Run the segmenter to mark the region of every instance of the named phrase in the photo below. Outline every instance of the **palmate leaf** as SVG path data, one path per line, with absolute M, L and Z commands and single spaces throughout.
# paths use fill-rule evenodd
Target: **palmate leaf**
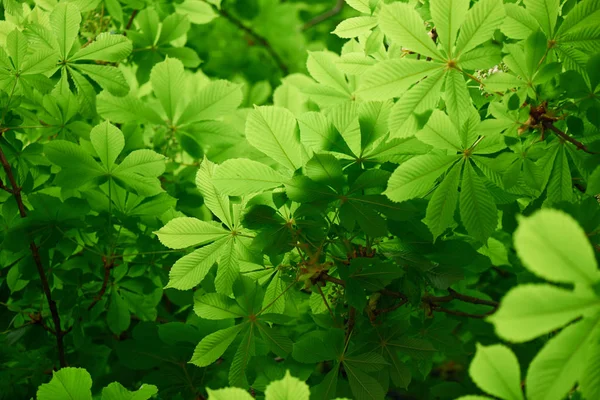
M 60 57 L 63 61 L 67 59 L 78 34 L 81 21 L 81 14 L 78 8 L 73 4 L 69 2 L 60 2 L 54 9 L 50 15 L 50 19 L 51 25 L 54 31 Z
M 567 283 L 580 283 L 592 285 L 600 279 L 600 275 L 598 271 L 593 249 L 588 240 L 585 233 L 572 217 L 560 211 L 545 209 L 538 212 L 528 218 L 522 220 L 514 236 L 515 248 L 525 267 L 537 275 L 549 281 Z
M 221 239 L 229 235 L 231 233 L 215 224 L 200 220 L 196 218 L 186 217 L 179 217 L 171 220 L 156 233 L 162 244 L 173 249 L 178 249 L 205 244 Z
M 395 97 L 401 97 L 410 86 L 436 70 L 443 68 L 443 64 L 401 58 L 382 61 L 369 68 L 361 80 L 360 86 L 356 93 L 361 98 L 365 100 L 386 100 Z
M 124 148 L 125 142 L 122 133 L 113 125 L 106 121 L 105 122 L 93 128 L 90 134 L 90 140 L 94 149 L 99 157 L 104 167 L 107 171 L 111 171 L 118 156 Z
M 227 239 L 227 243 L 223 247 L 218 262 L 218 269 L 214 284 L 218 293 L 230 294 L 232 291 L 233 284 L 239 275 L 240 269 L 238 259 L 238 255 L 236 247 L 236 236 L 231 236 Z
M 53 372 L 53 376 L 50 382 L 46 384 L 42 384 L 37 391 L 37 399 L 42 400 L 61 400 L 71 398 L 75 399 L 88 400 L 92 400 L 91 386 L 92 388 L 92 379 L 88 372 L 82 368 L 75 368 L 69 367 Z
M 454 223 L 454 214 L 458 199 L 458 189 L 463 163 L 453 166 L 435 191 L 428 204 L 426 215 L 424 222 L 426 223 L 434 238 L 434 240 L 438 237 L 449 227 Z
M 246 314 L 243 309 L 241 309 L 235 300 L 223 294 L 217 293 L 210 293 L 200 294 L 198 291 L 194 300 L 194 311 L 199 317 L 212 320 L 217 320 L 233 318 L 240 318 L 245 316 Z
M 356 400 L 377 400 L 385 397 L 385 392 L 382 386 L 377 380 L 361 370 L 351 365 L 343 364 L 348 377 L 348 381 L 353 394 Z
M 426 33 L 424 28 L 422 19 L 412 5 L 404 3 L 394 3 L 384 6 L 379 14 L 379 21 L 382 31 L 391 39 L 406 48 L 415 52 L 431 58 L 435 60 L 442 60 L 443 56 L 439 52 L 431 39 Z
M 348 18 L 341 22 L 332 33 L 342 38 L 353 38 L 367 33 L 378 24 L 376 17 L 367 16 L 359 16 L 361 17 Z
M 538 26 L 537 21 L 522 7 L 512 3 L 504 5 L 506 16 L 503 23 L 500 28 L 503 33 L 512 38 L 519 39 L 525 39 L 531 35 L 535 31 Z
M 116 67 L 99 65 L 85 64 L 68 64 L 68 69 L 70 73 L 75 69 L 82 72 L 96 82 L 103 88 L 115 96 L 125 96 L 129 91 L 129 87 L 122 73 Z
M 213 183 L 213 177 L 216 166 L 205 157 L 201 164 L 195 179 L 195 182 L 204 199 L 204 203 L 214 215 L 218 217 L 228 228 L 233 229 L 234 224 L 232 219 L 229 198 L 229 197 L 218 192 Z
M 69 58 L 69 61 L 86 60 L 99 60 L 111 62 L 117 62 L 125 58 L 131 53 L 132 49 L 131 41 L 122 35 L 117 35 L 104 32 L 97 36 L 96 40 L 87 46 L 82 48 Z
M 392 138 L 403 138 L 412 136 L 416 133 L 417 127 L 414 112 L 423 112 L 434 107 L 438 100 L 441 88 L 446 74 L 445 70 L 440 69 L 427 76 L 427 77 L 404 93 L 400 99 L 393 106 L 388 123 Z
M 459 151 L 465 147 L 460 138 L 458 131 L 453 123 L 445 113 L 439 110 L 434 110 L 424 128 L 416 134 L 416 138 L 425 143 L 437 149 L 443 149 L 453 151 Z
M 168 119 L 174 123 L 179 118 L 181 111 L 181 105 L 182 95 L 185 91 L 185 85 L 184 66 L 178 59 L 168 58 L 164 61 L 158 64 L 151 70 L 150 80 L 156 96 L 159 100 L 163 108 Z
M 402 164 L 397 168 L 389 179 L 388 186 L 384 194 L 392 201 L 399 202 L 425 195 L 432 187 L 435 180 L 455 162 L 459 159 L 460 156 L 450 156 L 442 154 L 432 153 L 415 157 Z
M 524 342 L 559 328 L 583 315 L 592 315 L 600 311 L 600 302 L 597 297 L 589 294 L 580 294 L 548 285 L 540 284 L 519 285 L 510 291 L 503 299 L 497 312 L 487 319 L 495 325 L 497 335 L 513 342 Z
M 526 391 L 528 399 L 558 400 L 563 399 L 581 377 L 583 371 L 582 367 L 591 349 L 591 342 L 600 340 L 600 319 L 596 318 L 585 319 L 567 327 L 556 336 L 548 341 L 532 361 L 529 367 L 526 380 Z
M 228 238 L 223 238 L 199 249 L 183 257 L 176 262 L 171 269 L 169 275 L 169 281 L 166 288 L 173 288 L 181 290 L 188 290 L 199 284 L 204 278 L 221 255 L 223 246 L 228 242 Z
M 491 394 L 499 398 L 507 400 L 523 400 L 523 395 L 520 385 L 521 377 L 519 364 L 515 355 L 507 346 L 499 345 L 483 346 L 477 343 L 477 349 L 476 354 L 469 367 L 469 374 L 478 387 L 487 393 Z
M 282 185 L 286 178 L 275 170 L 259 162 L 246 159 L 230 159 L 217 167 L 212 180 L 217 190 L 221 193 L 225 195 L 241 196 L 260 192 L 277 187 Z
M 529 14 L 535 18 L 542 30 L 548 38 L 553 37 L 554 30 L 559 12 L 560 6 L 560 0 L 525 0 L 524 4 Z
M 350 90 L 343 73 L 337 69 L 336 64 L 338 57 L 336 54 L 326 51 L 321 51 L 319 52 L 309 52 L 307 64 L 307 68 L 310 74 L 316 81 L 341 93 L 350 94 Z
M 222 80 L 210 81 L 206 86 L 202 87 L 199 93 L 191 99 L 184 109 L 176 124 L 182 126 L 200 121 L 216 119 L 236 110 L 242 101 L 243 97 L 241 85 Z
M 505 14 L 502 1 L 498 0 L 483 0 L 476 3 L 467 13 L 456 43 L 456 55 L 466 53 L 486 41 L 490 39 L 493 33 L 501 24 L 504 18 Z
M 451 55 L 459 28 L 463 23 L 469 8 L 469 1 L 465 0 L 434 0 L 430 2 L 430 10 L 439 39 L 442 46 L 448 55 Z
M 227 349 L 236 338 L 244 327 L 244 324 L 239 324 L 213 333 L 203 338 L 196 347 L 192 356 L 190 363 L 197 365 L 199 367 L 205 367 L 215 362 Z
M 485 243 L 489 237 L 496 229 L 498 218 L 496 205 L 492 196 L 485 186 L 484 182 L 479 176 L 470 162 L 466 162 L 463 171 L 463 177 L 461 186 L 460 201 L 460 210 L 461 220 L 470 235 L 482 242 Z
M 293 171 L 302 166 L 301 153 L 301 145 L 298 139 L 296 120 L 292 113 L 283 108 L 272 106 L 265 106 L 256 108 L 250 112 L 247 118 L 245 131 L 248 142 L 254 147 L 285 167 Z

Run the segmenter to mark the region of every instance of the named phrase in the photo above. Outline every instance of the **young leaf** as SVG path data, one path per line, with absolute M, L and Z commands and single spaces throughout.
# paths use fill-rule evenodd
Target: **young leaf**
M 297 129 L 296 120 L 292 113 L 283 108 L 272 106 L 265 106 L 256 108 L 249 113 L 246 123 L 246 138 L 250 144 L 271 158 L 292 171 L 294 171 L 302 166 L 301 153 L 301 146 L 297 136 Z
M 271 382 L 267 387 L 265 391 L 265 395 L 268 400 L 308 400 L 310 393 L 308 385 L 297 378 L 293 377 L 288 370 L 285 374 L 284 378 L 280 380 Z
M 182 249 L 187 247 L 200 245 L 216 241 L 230 234 L 228 231 L 214 224 L 194 218 L 186 217 L 179 217 L 171 220 L 156 233 L 162 244 L 173 249 Z
M 469 233 L 471 235 L 481 242 L 486 243 L 488 238 L 496 229 L 498 217 L 496 205 L 492 196 L 487 189 L 482 179 L 478 175 L 470 162 L 466 162 L 463 172 L 463 176 L 460 197 L 460 213 L 462 222 Z
M 443 58 L 437 49 L 435 44 L 429 36 L 425 32 L 422 19 L 412 5 L 398 2 L 383 6 L 379 15 L 380 27 L 387 36 L 399 44 L 408 49 L 427 57 L 430 57 L 435 60 L 442 60 Z
M 486 41 L 490 39 L 494 31 L 499 28 L 505 16 L 503 4 L 501 0 L 483 0 L 476 3 L 467 13 L 465 21 L 461 27 L 456 46 L 456 55 L 466 53 Z
M 70 399 L 92 400 L 92 394 L 91 390 L 92 384 L 92 380 L 90 375 L 85 369 L 69 367 L 53 372 L 53 376 L 50 382 L 41 385 L 37 391 L 37 399 L 42 400 L 57 400 Z
M 568 283 L 581 283 L 592 285 L 600 278 L 593 250 L 583 230 L 570 216 L 558 210 L 545 209 L 539 211 L 527 218 L 522 219 L 517 230 L 514 235 L 515 248 L 525 267 L 537 275 L 550 281 Z
M 111 171 L 114 164 L 118 156 L 124 148 L 125 143 L 123 135 L 119 129 L 107 121 L 94 127 L 90 133 L 90 140 L 103 165 L 107 171 Z
M 459 159 L 459 156 L 450 156 L 439 154 L 430 153 L 422 156 L 415 157 L 403 163 L 397 168 L 389 179 L 388 186 L 384 194 L 393 201 L 398 202 L 405 201 L 426 194 L 432 187 L 435 180 L 447 169 L 455 162 Z
M 476 354 L 469 367 L 469 374 L 479 388 L 488 393 L 505 400 L 522 400 L 523 396 L 520 385 L 520 367 L 517 359 L 513 352 L 507 347 L 502 345 L 492 345 L 487 347 L 477 344 L 477 349 Z
M 190 362 L 200 367 L 205 367 L 216 361 L 227 349 L 235 339 L 240 331 L 241 331 L 244 325 L 236 325 L 234 326 L 220 330 L 204 337 L 196 347 Z
M 525 342 L 544 334 L 560 328 L 566 324 L 583 315 L 592 315 L 600 310 L 600 303 L 597 298 L 591 295 L 578 294 L 549 285 L 539 284 L 518 285 L 509 291 L 502 301 L 499 310 L 487 319 L 495 325 L 497 335 L 512 342 Z
M 119 383 L 114 382 L 106 386 L 102 391 L 102 396 L 101 400 L 147 400 L 159 392 L 157 386 L 144 384 L 137 390 L 133 392 L 129 391 Z

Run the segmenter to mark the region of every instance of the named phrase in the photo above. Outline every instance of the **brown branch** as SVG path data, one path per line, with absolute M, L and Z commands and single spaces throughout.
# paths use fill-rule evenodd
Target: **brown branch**
M 52 298 L 51 290 L 48 281 L 40 256 L 39 250 L 33 239 L 29 245 L 41 282 L 43 291 L 47 300 L 54 325 L 55 335 L 57 343 L 57 349 L 59 358 L 60 368 L 66 367 L 67 365 L 63 338 L 65 334 L 61 327 L 60 316 L 57 309 L 56 303 Z M 0 161 L 8 179 L 12 187 L 12 194 L 17 204 L 21 218 L 26 218 L 27 212 L 21 194 L 21 188 L 17 183 L 11 167 L 0 145 Z
M 345 1 L 343 0 L 337 0 L 336 4 L 332 8 L 321 14 L 315 17 L 304 24 L 302 28 L 303 31 L 307 30 L 327 20 L 328 19 L 333 17 L 340 13 L 343 9 Z
M 589 150 L 586 145 L 578 141 L 561 130 L 555 127 L 552 121 L 546 120 L 542 122 L 542 126 L 546 129 L 550 130 L 562 139 L 576 146 L 578 150 L 581 150 L 589 154 L 600 154 L 600 153 Z
M 102 298 L 106 292 L 112 268 L 114 267 L 114 263 L 112 259 L 108 259 L 103 256 L 103 261 L 104 273 L 103 282 L 101 288 L 90 305 L 88 307 L 88 311 L 92 309 Z
M 135 18 L 139 12 L 139 10 L 135 9 L 134 9 L 125 27 L 125 31 L 129 30 L 133 24 Z M 124 32 L 125 37 L 126 36 L 126 32 Z
M 460 311 L 452 310 L 435 305 L 432 305 L 432 310 L 436 312 L 441 312 L 453 315 L 471 318 L 482 319 L 493 313 L 495 311 L 490 311 L 486 313 L 482 314 L 473 314 Z
M 2 180 L 0 178 L 0 189 L 5 191 L 11 194 L 13 193 L 11 189 L 9 187 L 5 186 Z
M 257 33 L 252 29 L 243 24 L 241 21 L 231 15 L 230 13 L 223 9 L 218 9 L 213 6 L 213 8 L 217 13 L 251 37 L 266 50 L 277 65 L 284 75 L 288 74 L 289 69 L 275 50 L 266 38 Z
M 461 301 L 468 303 L 481 305 L 485 305 L 490 306 L 496 308 L 499 306 L 499 302 L 488 300 L 482 299 L 467 295 L 461 294 L 450 288 L 447 288 L 450 294 L 447 296 L 436 297 L 434 296 L 428 296 L 428 300 L 435 303 L 445 302 L 449 302 L 455 299 Z

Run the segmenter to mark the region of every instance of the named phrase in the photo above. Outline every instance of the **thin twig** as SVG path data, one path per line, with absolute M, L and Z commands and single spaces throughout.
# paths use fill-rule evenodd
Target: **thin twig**
M 33 239 L 29 245 L 42 285 L 43 291 L 47 300 L 54 325 L 55 335 L 57 343 L 57 349 L 59 358 L 60 368 L 67 367 L 63 338 L 65 333 L 61 327 L 60 316 L 57 309 L 56 303 L 52 298 L 51 290 L 48 281 L 40 256 L 39 250 Z M 21 188 L 17 183 L 11 167 L 0 145 L 0 161 L 8 179 L 12 187 L 12 194 L 17 204 L 21 218 L 27 218 L 27 212 L 21 194 Z
M 497 308 L 499 304 L 498 302 L 489 300 L 482 299 L 467 295 L 461 294 L 450 288 L 447 288 L 450 294 L 447 296 L 436 297 L 434 296 L 428 296 L 428 300 L 435 303 L 449 302 L 455 299 L 461 301 L 468 303 L 480 305 L 485 305 Z
M 442 307 L 438 306 L 434 306 L 433 305 L 432 310 L 436 312 L 441 312 L 453 315 L 471 318 L 482 319 L 492 314 L 495 311 L 490 311 L 483 314 L 473 314 L 460 311 L 452 310 Z
M 90 305 L 88 307 L 88 311 L 92 309 L 103 297 L 107 289 L 108 283 L 110 279 L 111 270 L 112 270 L 114 266 L 114 262 L 110 259 L 103 257 L 103 261 L 104 273 L 103 282 L 101 288 Z
M 130 29 L 132 25 L 135 18 L 139 12 L 139 10 L 135 9 L 134 9 L 126 25 L 125 30 L 126 31 Z M 126 32 L 124 32 L 124 35 L 126 35 Z
M 254 40 L 264 48 L 275 62 L 284 75 L 287 75 L 289 70 L 288 66 L 285 64 L 279 55 L 272 46 L 267 39 L 242 23 L 241 21 L 234 17 L 227 11 L 223 9 L 218 9 L 213 6 L 213 9 L 220 15 L 234 25 L 247 34 L 254 38 Z
M 564 140 L 576 146 L 578 150 L 581 150 L 589 154 L 600 154 L 599 152 L 595 152 L 588 149 L 587 146 L 580 142 L 575 139 L 556 127 L 554 125 L 551 121 L 544 121 L 542 124 L 545 129 L 549 129 L 558 136 Z
M 331 18 L 340 13 L 343 9 L 345 1 L 343 0 L 337 0 L 336 4 L 332 8 L 321 14 L 315 17 L 309 21 L 304 24 L 302 28 L 303 31 L 307 30 L 325 21 L 330 18 Z

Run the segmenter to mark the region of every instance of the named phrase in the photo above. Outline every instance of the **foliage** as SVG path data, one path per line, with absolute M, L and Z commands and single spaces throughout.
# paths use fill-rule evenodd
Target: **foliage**
M 599 0 L 472 0 L 345 0 L 192 0 L 157 2 L 138 0 L 1 1 L 0 5 L 0 305 L 0 399 L 81 400 L 208 399 L 459 399 L 548 400 L 600 398 L 600 275 L 597 259 L 600 243 L 600 6 Z

